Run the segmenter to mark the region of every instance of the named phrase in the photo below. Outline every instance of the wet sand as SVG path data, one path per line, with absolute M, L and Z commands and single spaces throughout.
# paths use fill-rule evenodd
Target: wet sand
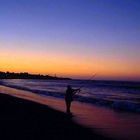
M 9 140 L 62 140 L 66 140 L 79 139 L 86 140 L 84 139 L 91 140 L 105 140 L 109 138 L 105 137 L 98 133 L 93 131 L 92 130 L 81 125 L 80 125 L 72 120 L 70 116 L 61 111 L 56 110 L 46 105 L 44 105 L 45 100 L 41 101 L 41 98 L 37 100 L 37 96 L 32 94 L 28 97 L 24 91 L 16 90 L 8 88 L 2 87 L 0 87 L 0 139 Z M 31 99 L 31 97 L 32 97 L 34 101 L 22 99 L 23 98 Z M 17 96 L 21 98 L 14 97 L 12 96 Z M 8 94 L 3 94 L 3 93 L 7 93 Z M 42 104 L 38 103 L 42 102 Z
M 91 106 L 87 104 L 77 102 L 73 102 L 71 110 L 72 110 L 73 114 L 72 122 L 74 121 L 77 126 L 77 122 L 79 124 L 81 129 L 81 125 L 91 128 L 90 131 L 92 130 L 92 134 L 88 134 L 88 136 L 92 135 L 92 139 L 94 136 L 94 139 L 98 139 L 96 135 L 99 134 L 100 138 L 99 139 L 107 139 L 111 138 L 121 140 L 134 140 L 140 139 L 140 132 L 139 134 L 140 126 L 140 116 L 139 114 L 129 113 L 119 112 L 115 112 L 112 110 L 106 108 L 94 106 Z M 43 105 L 46 105 L 56 110 L 63 111 L 60 113 L 65 112 L 65 105 L 64 100 L 58 99 L 51 97 L 45 97 L 29 92 L 21 90 L 17 90 L 15 89 L 2 86 L 0 86 L 0 92 L 3 93 L 21 98 L 37 102 Z M 60 129 L 65 128 L 64 126 Z

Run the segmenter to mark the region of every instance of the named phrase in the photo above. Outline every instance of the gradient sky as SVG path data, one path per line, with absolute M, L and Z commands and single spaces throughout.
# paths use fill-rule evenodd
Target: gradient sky
M 0 71 L 7 71 L 22 72 L 24 71 L 32 73 L 37 73 L 71 77 L 74 78 L 89 78 L 93 73 L 97 73 L 96 79 L 131 80 L 140 80 L 140 0 L 0 0 Z

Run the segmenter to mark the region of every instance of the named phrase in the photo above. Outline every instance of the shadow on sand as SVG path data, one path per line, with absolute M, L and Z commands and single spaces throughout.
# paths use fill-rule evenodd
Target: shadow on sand
M 62 139 L 69 140 L 75 139 L 84 140 L 100 140 L 109 139 L 93 132 L 89 129 L 79 125 L 72 121 L 70 117 L 68 117 L 65 113 L 52 109 L 47 106 L 43 105 L 33 102 L 3 94 L 0 94 L 0 139 L 8 140 L 6 139 L 14 140 L 18 139 L 19 140 L 35 140 L 33 139 L 42 140 L 51 140 L 55 139 L 60 140 L 64 140 Z

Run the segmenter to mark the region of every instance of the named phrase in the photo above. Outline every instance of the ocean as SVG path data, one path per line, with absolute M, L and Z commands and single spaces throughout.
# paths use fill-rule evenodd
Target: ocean
M 74 89 L 81 87 L 81 91 L 75 95 L 75 101 L 86 103 L 93 105 L 109 107 L 116 110 L 127 111 L 135 112 L 140 113 L 140 82 L 117 81 L 102 81 L 90 80 L 92 81 L 84 80 L 43 80 L 23 79 L 3 79 L 5 80 L 0 80 L 0 84 L 3 85 L 14 88 L 33 92 L 42 96 L 44 96 L 44 98 L 48 96 L 52 96 L 58 98 L 64 98 L 67 85 L 71 85 Z

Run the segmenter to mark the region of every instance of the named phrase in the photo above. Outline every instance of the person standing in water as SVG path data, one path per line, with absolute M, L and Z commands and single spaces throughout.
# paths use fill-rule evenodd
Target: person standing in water
M 73 101 L 74 95 L 77 94 L 75 93 L 79 91 L 80 93 L 80 89 L 71 89 L 73 88 L 69 85 L 68 84 L 65 97 L 66 107 L 66 112 L 69 114 L 71 114 L 70 108 L 71 106 L 71 102 Z

